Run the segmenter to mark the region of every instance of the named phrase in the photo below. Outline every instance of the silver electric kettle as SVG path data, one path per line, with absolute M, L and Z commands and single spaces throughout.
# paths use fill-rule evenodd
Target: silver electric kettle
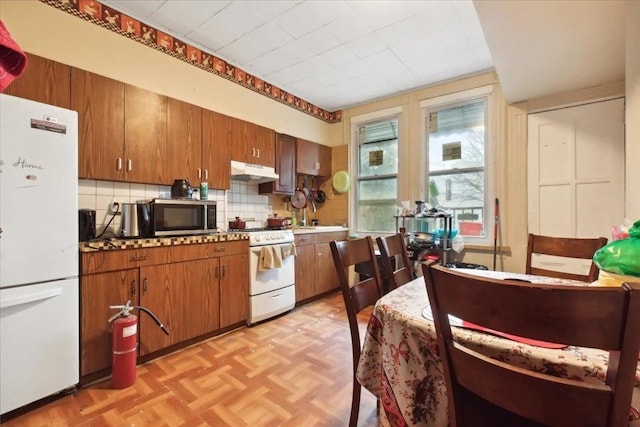
M 146 202 L 140 202 L 136 203 L 122 203 L 121 237 L 126 238 L 150 237 L 151 224 L 150 217 L 150 205 Z

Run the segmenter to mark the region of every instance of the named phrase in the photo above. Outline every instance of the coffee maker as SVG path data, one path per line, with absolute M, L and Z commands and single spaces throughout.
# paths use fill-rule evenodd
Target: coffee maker
M 92 209 L 79 209 L 79 241 L 89 241 L 96 238 L 96 211 Z

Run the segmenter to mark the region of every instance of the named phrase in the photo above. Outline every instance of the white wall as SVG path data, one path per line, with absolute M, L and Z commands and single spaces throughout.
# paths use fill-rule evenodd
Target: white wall
M 632 2 L 631 10 L 627 18 L 626 51 L 625 90 L 626 104 L 626 217 L 633 221 L 640 220 L 640 2 Z

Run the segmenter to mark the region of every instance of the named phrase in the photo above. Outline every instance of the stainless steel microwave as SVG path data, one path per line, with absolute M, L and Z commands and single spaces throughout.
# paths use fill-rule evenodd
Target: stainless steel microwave
M 182 235 L 205 234 L 213 233 L 217 230 L 216 219 L 216 201 L 194 200 L 170 199 L 153 199 L 150 204 L 151 215 L 150 216 L 151 221 L 150 234 L 153 236 L 173 236 Z

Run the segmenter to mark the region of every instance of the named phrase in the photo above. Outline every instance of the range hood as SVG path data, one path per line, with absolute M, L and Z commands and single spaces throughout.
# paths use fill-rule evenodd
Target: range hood
M 256 183 L 261 183 L 276 181 L 279 177 L 274 168 L 265 166 L 231 160 L 231 179 L 241 181 Z

